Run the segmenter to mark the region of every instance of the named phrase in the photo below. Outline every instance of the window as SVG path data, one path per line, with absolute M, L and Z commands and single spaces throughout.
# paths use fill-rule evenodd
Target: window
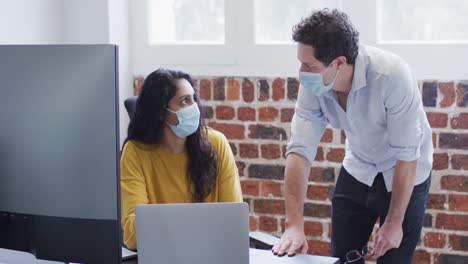
M 309 16 L 313 9 L 327 8 L 341 8 L 340 0 L 319 0 L 315 1 L 305 0 L 291 0 L 287 1 L 281 0 L 254 0 L 255 39 L 255 44 L 293 44 L 291 34 L 293 26 L 299 22 L 301 18 Z
M 337 8 L 348 14 L 352 22 L 360 33 L 360 43 L 388 50 L 397 54 L 408 62 L 419 79 L 468 79 L 464 64 L 468 59 L 468 12 L 468 0 L 137 0 L 130 1 L 131 15 L 131 63 L 135 74 L 146 74 L 159 67 L 177 68 L 195 75 L 226 76 L 297 76 L 299 65 L 296 56 L 296 46 L 292 39 L 292 26 L 300 22 L 301 18 L 310 14 L 313 9 L 327 8 Z
M 378 43 L 385 43 L 397 42 L 404 43 L 447 43 L 468 42 L 468 27 L 466 27 L 468 12 L 468 1 L 464 0 L 399 0 L 385 1 L 379 0 L 377 8 L 378 29 Z
M 150 44 L 171 44 L 175 45 L 186 44 L 224 44 L 225 38 L 224 0 L 150 0 Z

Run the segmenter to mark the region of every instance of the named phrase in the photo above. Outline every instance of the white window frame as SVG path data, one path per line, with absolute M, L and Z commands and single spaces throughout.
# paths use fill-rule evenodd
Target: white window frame
M 130 5 L 131 11 L 131 51 L 133 74 L 147 74 L 159 67 L 164 67 L 184 70 L 194 75 L 207 76 L 297 76 L 299 64 L 296 57 L 296 44 L 255 44 L 254 11 L 254 0 L 225 0 L 225 45 L 149 45 L 149 0 L 131 0 Z M 360 33 L 360 43 L 388 50 L 397 54 L 407 61 L 411 66 L 418 79 L 459 80 L 468 78 L 468 72 L 465 65 L 468 60 L 468 43 L 408 43 L 403 42 L 377 43 L 377 0 L 342 0 L 342 10 L 350 16 L 351 20 Z

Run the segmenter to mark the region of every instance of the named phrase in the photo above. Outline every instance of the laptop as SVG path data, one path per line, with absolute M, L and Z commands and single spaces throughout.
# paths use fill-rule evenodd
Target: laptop
M 249 264 L 249 234 L 248 205 L 244 203 L 189 203 L 187 204 L 160 204 L 140 205 L 136 206 L 136 231 L 138 251 L 138 264 L 166 263 L 175 264 L 220 264 Z

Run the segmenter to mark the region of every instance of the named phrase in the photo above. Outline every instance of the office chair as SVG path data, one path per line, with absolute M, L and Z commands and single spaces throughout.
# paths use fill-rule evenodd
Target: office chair
M 269 234 L 261 232 L 251 232 L 249 233 L 250 241 L 250 247 L 252 248 L 263 249 L 272 249 L 272 248 L 279 240 L 278 238 Z M 131 96 L 124 101 L 124 105 L 131 120 L 135 112 L 137 99 L 138 99 L 138 96 Z
M 130 119 L 132 119 L 133 116 L 135 112 L 136 106 L 136 102 L 138 98 L 138 96 L 132 96 L 130 97 L 129 97 L 124 101 L 124 105 L 126 109 Z

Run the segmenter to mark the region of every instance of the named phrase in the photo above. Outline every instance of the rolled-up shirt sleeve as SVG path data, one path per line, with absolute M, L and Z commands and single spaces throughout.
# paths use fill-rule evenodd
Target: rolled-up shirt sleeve
M 294 114 L 291 125 L 291 136 L 287 148 L 286 155 L 293 153 L 299 154 L 308 160 L 311 165 L 314 160 L 318 145 L 326 127 L 326 119 L 323 113 L 318 99 L 316 95 L 300 87 Z
M 420 155 L 420 148 L 423 136 L 421 113 L 424 113 L 422 102 L 416 79 L 409 68 L 408 64 L 400 63 L 393 71 L 389 78 L 390 85 L 386 92 L 384 100 L 386 111 L 390 147 L 396 154 L 395 156 L 397 160 L 411 161 L 419 159 Z

